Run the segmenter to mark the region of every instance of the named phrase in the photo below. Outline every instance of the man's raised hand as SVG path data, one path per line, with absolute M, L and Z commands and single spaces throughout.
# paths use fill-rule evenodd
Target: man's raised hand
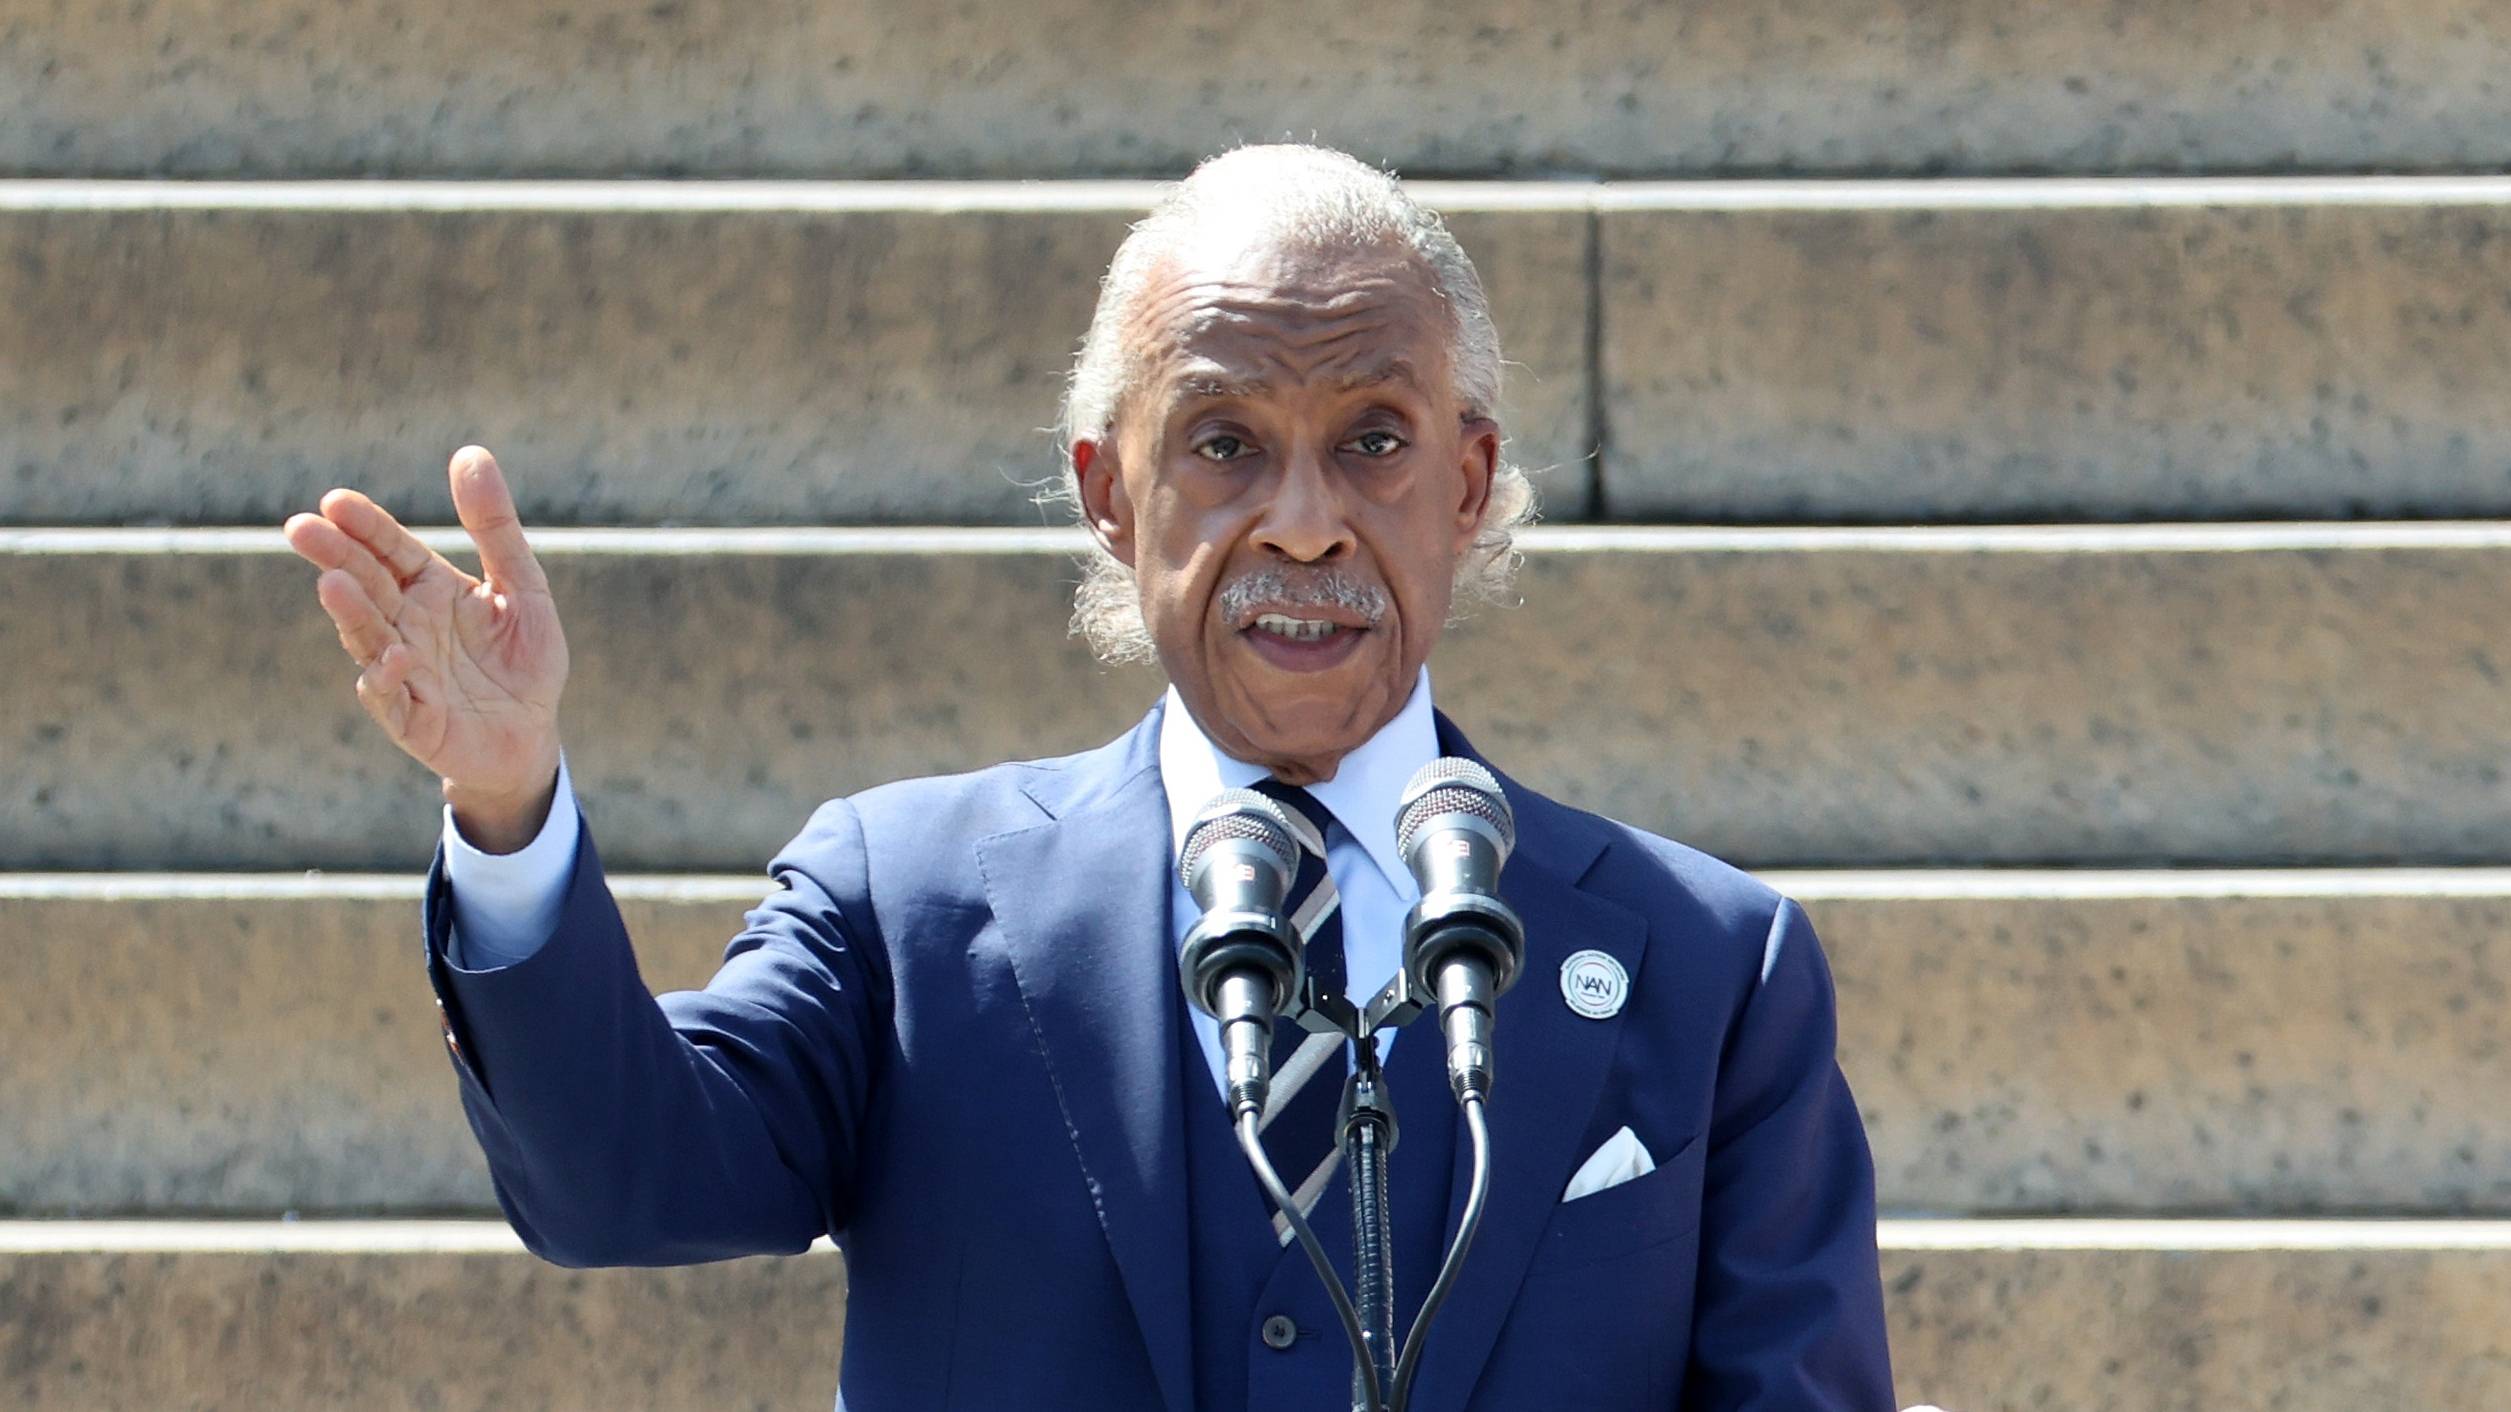
M 455 511 L 479 551 L 484 578 L 474 578 L 419 541 L 401 523 L 362 493 L 338 488 L 323 496 L 319 514 L 295 514 L 283 527 L 290 547 L 321 569 L 316 592 L 350 657 L 360 665 L 357 699 L 398 747 L 439 775 L 465 837 L 488 851 L 513 851 L 537 834 L 553 798 L 559 752 L 557 707 L 569 666 L 568 652 L 545 577 L 523 533 L 512 497 L 494 457 L 473 445 L 455 453 L 449 467 Z

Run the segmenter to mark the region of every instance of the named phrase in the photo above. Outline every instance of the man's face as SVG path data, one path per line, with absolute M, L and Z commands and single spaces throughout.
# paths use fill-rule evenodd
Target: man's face
M 1109 443 L 1080 442 L 1072 449 L 1089 518 L 1111 550 L 1135 572 L 1147 626 L 1165 670 L 1198 721 L 1221 749 L 1299 784 L 1330 777 L 1340 759 L 1400 710 L 1448 615 L 1456 567 L 1478 532 L 1496 460 L 1499 431 L 1487 418 L 1465 419 L 1453 389 L 1447 310 L 1416 263 L 1401 251 L 1311 251 L 1258 245 L 1219 256 L 1172 260 L 1153 278 L 1125 328 L 1136 371 Z

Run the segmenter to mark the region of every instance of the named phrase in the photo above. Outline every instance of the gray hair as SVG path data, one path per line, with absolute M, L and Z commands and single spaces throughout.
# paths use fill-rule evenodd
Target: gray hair
M 1467 416 L 1493 417 L 1500 393 L 1502 357 L 1487 298 L 1474 266 L 1438 217 L 1413 201 L 1390 175 L 1343 153 L 1309 145 L 1246 146 L 1203 162 L 1186 180 L 1170 188 L 1120 245 L 1103 280 L 1095 312 L 1067 384 L 1058 441 L 1066 456 L 1060 483 L 1041 498 L 1086 519 L 1069 451 L 1075 441 L 1107 439 L 1136 365 L 1123 343 L 1123 326 L 1160 265 L 1219 219 L 1240 230 L 1253 223 L 1280 240 L 1308 248 L 1364 250 L 1396 246 L 1416 259 L 1450 315 L 1453 390 Z M 1106 662 L 1145 661 L 1154 656 L 1132 572 L 1094 538 L 1076 596 L 1072 628 Z M 1515 531 L 1534 517 L 1535 497 L 1527 474 L 1503 458 L 1496 469 L 1481 529 L 1456 568 L 1456 606 L 1506 600 L 1516 570 Z

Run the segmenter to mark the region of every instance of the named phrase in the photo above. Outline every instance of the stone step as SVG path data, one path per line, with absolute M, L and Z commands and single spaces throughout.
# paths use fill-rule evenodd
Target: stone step
M 1143 183 L 250 183 L 0 183 L 0 523 L 271 522 L 341 482 L 442 515 L 444 459 L 477 439 L 506 456 L 533 524 L 1040 523 L 1035 496 L 1060 465 L 1048 426 L 1107 257 L 1150 193 Z M 2511 412 L 2491 391 L 2511 380 L 2511 307 L 2484 294 L 2511 279 L 2511 178 L 2323 180 L 1424 185 L 1483 266 L 1512 362 L 1511 455 L 1542 475 L 1549 518 L 1795 522 L 2511 516 Z
M 1530 535 L 1521 609 L 1482 611 L 1438 656 L 1439 700 L 1495 761 L 1537 787 L 1755 866 L 2495 863 L 2511 831 L 2511 720 L 2501 709 L 2500 623 L 2511 619 L 2511 524 L 1860 530 L 1549 530 Z M 575 659 L 565 726 L 595 830 L 618 869 L 756 870 L 823 799 L 887 780 L 1087 747 L 1128 728 L 1159 692 L 1149 672 L 1101 669 L 1064 632 L 1077 538 L 1060 530 L 546 531 L 542 539 Z M 351 699 L 351 670 L 277 530 L 0 532 L 0 759 L 0 869 L 412 868 L 431 850 L 437 786 L 382 741 Z
M 513 5 L 463 0 L 414 10 L 279 0 L 248 6 L 75 7 L 14 0 L 0 6 L 0 171 L 61 175 L 1047 175 L 1172 172 L 1222 145 L 1311 134 L 1426 173 L 1556 170 L 1657 174 L 2495 168 L 2511 137 L 2499 76 L 2511 62 L 2511 38 L 2486 0 L 2380 0 L 2294 12 L 2269 4 L 2083 6 L 2052 0 L 1935 0 L 1890 6 L 1546 7 L 1515 0 L 1406 0 L 1392 6 L 1132 7 L 1115 0 L 980 0 L 943 9 L 852 0 L 772 8 L 599 0 Z M 1297 37 L 1298 64 L 1235 63 Z
M 1144 183 L 917 185 L 144 185 L 0 185 L 0 522 L 259 523 L 307 506 L 332 484 L 357 485 L 390 502 L 446 508 L 445 460 L 468 440 L 494 446 L 511 469 L 528 523 L 1041 522 L 1037 491 L 1061 473 L 1054 426 L 1061 391 L 1109 257 L 1151 196 Z M 1513 358 L 1525 364 L 1507 405 L 1517 459 L 1539 468 L 1561 513 L 1584 514 L 1592 417 L 1586 402 L 1591 217 L 1581 202 L 1529 207 L 1504 188 L 1444 202 L 1482 269 Z
M 845 1262 L 835 1251 L 662 1270 L 569 1271 L 532 1258 L 501 1222 L 139 1222 L 0 1222 L 0 1404 L 24 1412 L 103 1412 L 177 1406 L 208 1412 L 436 1412 L 441 1409 L 817 1408 L 834 1402 L 842 1337 Z
M 2500 1314 L 2511 1294 L 2511 1226 L 2503 1223 L 2333 1222 L 2078 1221 L 1884 1222 L 1879 1233 L 1899 1400 L 1922 1401 L 1965 1412 L 2151 1412 L 2243 1407 L 2332 1412 L 2378 1407 L 2405 1412 L 2450 1412 L 2511 1405 L 2511 1336 Z
M 2492 392 L 2511 377 L 2511 305 L 2492 296 L 2511 276 L 2511 182 L 2273 181 L 2243 182 L 1917 182 L 1766 187 L 1626 186 L 1600 190 L 1603 310 L 1597 394 L 1605 416 L 1605 514 L 1622 520 L 1837 521 L 2499 516 L 2511 498 L 2511 408 Z
M 305 1409 L 807 1407 L 832 1397 L 841 1348 L 843 1258 L 832 1252 L 667 1271 L 564 1271 L 532 1259 L 495 1223 L 0 1223 L 0 1397 L 26 1412 L 97 1412 L 145 1405 L 289 1412 Z M 2292 1412 L 2464 1412 L 2511 1402 L 2511 1341 L 2499 1314 L 2511 1296 L 2511 1224 L 2399 1222 L 1884 1222 L 1880 1231 L 1898 1395 L 1968 1412 L 2273 1407 Z
M 1764 874 L 1809 907 L 1834 963 L 1844 1068 L 1860 1101 L 1886 1207 L 1911 1212 L 2511 1213 L 2511 1051 L 2501 940 L 2511 919 L 2511 869 L 2215 871 L 1897 871 Z
M 1842 1062 L 1863 1107 L 1885 1208 L 1905 1212 L 2511 1213 L 2511 1051 L 2498 940 L 2511 920 L 2511 870 L 2280 873 L 1794 873 L 1769 876 L 1812 909 L 1838 978 Z M 13 1135 L 0 1149 L 0 1212 L 54 1214 L 493 1211 L 484 1165 L 459 1113 L 418 958 L 416 877 L 23 874 L 0 878 L 0 1101 Z M 665 990 L 703 985 L 763 878 L 626 876 L 614 883 L 650 985 Z M 1550 1003 L 1537 976 L 1516 1004 Z

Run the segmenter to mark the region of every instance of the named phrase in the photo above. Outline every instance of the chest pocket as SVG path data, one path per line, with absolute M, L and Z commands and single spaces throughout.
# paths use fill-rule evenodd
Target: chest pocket
M 1647 1174 L 1555 1207 L 1529 1266 L 1529 1275 L 1577 1269 L 1623 1258 L 1693 1233 L 1699 1226 L 1705 1143 L 1696 1135 Z
M 1688 1360 L 1705 1144 L 1696 1136 L 1643 1176 L 1554 1208 L 1527 1269 L 1527 1275 L 1472 1403 L 1474 1411 L 1532 1407 L 1578 1408 L 1583 1412 L 1653 1412 L 1673 1405 Z

